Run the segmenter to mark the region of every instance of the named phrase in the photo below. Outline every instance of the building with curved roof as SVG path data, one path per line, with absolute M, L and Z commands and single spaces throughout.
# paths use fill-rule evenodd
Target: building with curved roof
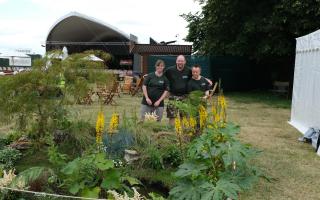
M 66 46 L 69 54 L 80 52 L 87 50 L 95 49 L 102 50 L 111 54 L 114 55 L 119 64 L 124 63 L 132 63 L 131 70 L 132 68 L 136 71 L 145 72 L 146 66 L 146 60 L 149 55 L 177 55 L 181 54 L 190 55 L 192 50 L 191 45 L 171 45 L 154 43 L 150 44 L 138 44 L 138 38 L 132 34 L 128 34 L 111 25 L 94 18 L 85 15 L 77 12 L 72 12 L 57 20 L 52 26 L 49 31 L 46 38 L 46 51 L 61 49 Z M 120 62 L 123 61 L 128 61 L 128 60 L 132 62 Z
M 76 12 L 72 12 L 57 20 L 50 29 L 47 35 L 46 40 L 46 51 L 57 49 L 62 49 L 64 45 L 67 47 L 69 53 L 80 52 L 90 49 L 99 49 L 104 50 L 108 52 L 112 52 L 113 55 L 129 55 L 129 46 L 130 42 L 137 42 L 137 38 L 132 35 L 130 36 L 109 24 L 103 22 L 97 19 Z

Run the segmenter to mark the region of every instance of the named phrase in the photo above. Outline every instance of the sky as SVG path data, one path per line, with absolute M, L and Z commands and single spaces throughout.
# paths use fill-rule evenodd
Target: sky
M 100 20 L 116 27 L 127 34 L 132 34 L 137 36 L 140 43 L 148 43 L 150 36 L 159 42 L 166 41 L 177 40 L 179 44 L 185 44 L 184 39 L 188 32 L 187 23 L 180 15 L 184 13 L 195 13 L 201 9 L 198 3 L 193 0 L 137 0 L 133 1 L 127 0 L 0 0 L 0 51 L 13 51 L 16 49 L 30 49 L 35 53 L 43 54 L 46 49 L 40 45 L 45 43 L 46 38 L 49 31 L 52 26 L 58 19 L 71 12 L 77 12 Z

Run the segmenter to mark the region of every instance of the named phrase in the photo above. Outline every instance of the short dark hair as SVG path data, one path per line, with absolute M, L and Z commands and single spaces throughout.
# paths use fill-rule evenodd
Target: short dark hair
M 193 68 L 197 68 L 201 69 L 201 66 L 198 64 L 196 64 L 191 67 Z

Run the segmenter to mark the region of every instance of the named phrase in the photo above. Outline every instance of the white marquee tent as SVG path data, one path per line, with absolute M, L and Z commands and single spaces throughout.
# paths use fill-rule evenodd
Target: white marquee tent
M 0 58 L 10 59 L 9 60 L 9 65 L 13 67 L 31 67 L 31 57 L 23 53 L 17 52 L 5 52 L 7 53 L 2 53 L 0 54 Z
M 296 51 L 295 68 L 294 77 L 293 92 L 292 101 L 291 120 L 289 123 L 297 129 L 303 134 L 310 128 L 320 128 L 320 30 L 317 31 L 302 37 L 297 38 Z M 319 150 L 317 154 L 320 154 Z

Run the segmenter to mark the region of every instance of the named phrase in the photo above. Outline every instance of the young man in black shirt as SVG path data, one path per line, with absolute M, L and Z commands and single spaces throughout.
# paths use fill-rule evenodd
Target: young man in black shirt
M 143 96 L 141 108 L 141 119 L 144 120 L 145 118 L 145 114 L 154 112 L 158 116 L 157 121 L 161 121 L 163 113 L 164 107 L 164 99 L 167 95 L 169 88 L 169 82 L 165 76 L 163 74 L 164 69 L 165 65 L 164 66 L 164 61 L 160 60 L 158 60 L 155 65 L 156 69 L 156 71 L 147 75 L 144 81 L 142 88 L 143 92 Z
M 209 94 L 210 86 L 210 84 L 205 78 L 201 76 L 201 69 L 200 65 L 194 65 L 192 68 L 192 77 L 189 81 L 187 85 L 187 89 L 188 93 L 192 92 L 193 91 L 202 91 L 205 99 Z

